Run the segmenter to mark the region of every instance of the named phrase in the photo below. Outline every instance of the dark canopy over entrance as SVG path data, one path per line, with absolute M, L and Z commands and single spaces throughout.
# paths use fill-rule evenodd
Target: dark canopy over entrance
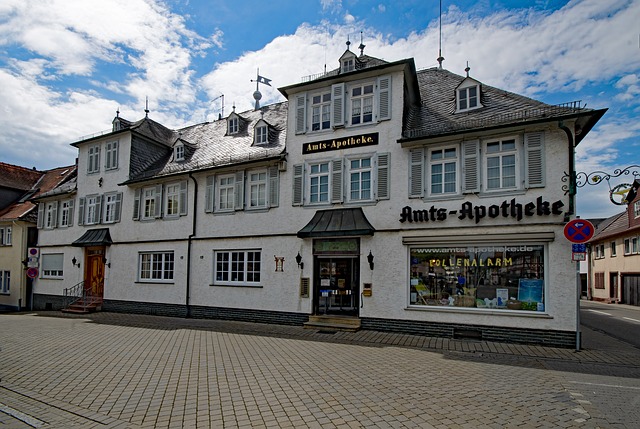
M 107 246 L 113 244 L 108 228 L 100 228 L 86 231 L 81 237 L 73 242 L 72 245 L 78 247 L 101 246 Z
M 297 233 L 298 238 L 315 238 L 330 237 L 353 236 L 374 235 L 375 229 L 369 222 L 365 216 L 361 208 L 350 208 L 348 209 L 320 210 L 316 212 L 314 216 L 308 224 Z

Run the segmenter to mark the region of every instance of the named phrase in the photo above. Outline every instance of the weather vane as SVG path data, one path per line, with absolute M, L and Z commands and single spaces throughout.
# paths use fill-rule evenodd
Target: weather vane
M 259 69 L 257 69 L 257 76 L 256 80 L 251 80 L 251 82 L 256 82 L 256 89 L 254 93 L 253 92 L 253 97 L 255 100 L 255 110 L 259 110 L 260 106 L 259 102 L 262 97 L 262 95 L 259 90 L 259 84 L 261 83 L 271 87 L 271 79 L 266 78 L 262 76 L 260 76 L 259 71 Z

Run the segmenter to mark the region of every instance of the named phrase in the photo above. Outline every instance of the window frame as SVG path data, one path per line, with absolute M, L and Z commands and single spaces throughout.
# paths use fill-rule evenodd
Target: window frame
M 376 113 L 376 102 L 377 98 L 375 81 L 368 81 L 364 82 L 359 82 L 348 85 L 347 90 L 348 97 L 347 122 L 348 126 L 353 127 L 362 126 L 375 123 Z M 365 101 L 370 101 L 370 111 L 365 114 Z M 358 102 L 360 113 L 355 114 L 355 109 L 354 102 Z M 354 96 L 354 90 L 360 89 L 360 94 Z M 371 87 L 371 92 L 365 92 L 365 88 L 369 87 Z M 354 118 L 358 117 L 358 122 L 354 123 Z M 369 116 L 368 120 L 364 120 Z
M 233 135 L 238 133 L 239 131 L 239 119 L 237 116 L 233 116 L 228 119 L 227 124 L 227 134 L 229 135 Z
M 235 209 L 235 192 L 236 188 L 235 177 L 235 173 L 225 174 L 217 175 L 215 179 L 217 189 L 216 196 L 215 212 L 233 212 Z M 223 195 L 226 200 L 223 208 L 222 200 Z M 226 183 L 222 183 L 224 180 Z
M 307 165 L 307 179 L 305 189 L 307 197 L 307 204 L 312 205 L 331 204 L 332 174 L 332 162 L 329 160 L 322 160 L 324 161 L 309 162 Z M 326 183 L 322 183 L 313 179 L 321 179 L 325 177 L 327 178 Z M 322 165 L 327 165 L 327 170 L 322 172 Z M 314 172 L 314 167 L 320 167 L 319 171 Z M 312 192 L 313 187 L 318 188 L 317 192 Z M 320 197 L 326 194 L 326 199 L 321 199 Z M 318 195 L 316 201 L 313 200 L 314 195 Z M 325 193 L 321 190 L 326 188 Z
M 113 192 L 111 193 L 105 193 L 102 198 L 104 206 L 102 213 L 102 223 L 107 224 L 116 223 L 120 221 L 121 213 L 121 207 L 122 193 Z
M 96 144 L 89 146 L 88 151 L 87 162 L 87 174 L 94 174 L 100 172 L 100 144 Z
M 483 187 L 485 192 L 490 193 L 521 189 L 521 139 L 517 136 L 505 136 L 498 138 L 485 139 L 482 143 L 482 157 Z M 513 185 L 505 186 L 505 179 L 512 177 L 505 174 L 505 168 L 513 168 Z M 499 166 L 489 166 L 489 160 L 495 158 L 499 159 Z M 489 168 L 496 169 L 499 173 L 498 177 L 490 177 Z M 489 181 L 497 179 L 499 182 L 499 187 L 489 187 Z M 489 146 L 498 143 L 500 148 L 494 152 L 489 152 Z M 513 164 L 509 165 L 505 165 L 504 160 L 508 157 L 513 157 Z M 504 144 L 509 142 L 513 142 L 513 148 L 503 148 Z
M 57 217 L 58 201 L 50 201 L 45 203 L 45 208 L 43 228 L 46 229 L 54 229 L 57 225 Z
M 374 158 L 371 154 L 367 156 L 349 157 L 346 160 L 347 172 L 346 170 L 347 185 L 348 189 L 346 193 L 346 198 L 348 202 L 366 202 L 373 201 L 374 197 Z M 363 183 L 368 182 L 368 189 L 363 189 Z M 368 191 L 368 197 L 362 197 L 362 193 Z M 368 174 L 368 179 L 362 179 L 363 174 Z M 363 161 L 368 161 L 368 165 L 362 166 Z M 358 184 L 357 189 L 354 190 L 354 183 L 357 183 Z M 360 164 L 354 167 L 353 162 L 357 162 Z M 354 182 L 354 174 L 358 179 Z M 354 192 L 356 192 L 358 196 L 354 197 Z
M 476 84 L 474 85 L 470 85 L 459 88 L 456 91 L 456 112 L 465 112 L 477 109 L 481 107 L 480 100 L 480 85 Z M 475 95 L 471 96 L 471 90 L 475 91 Z M 475 101 L 472 107 L 471 105 L 471 100 Z M 465 107 L 462 106 L 464 100 Z
M 255 127 L 255 144 L 258 145 L 264 145 L 268 143 L 268 126 L 266 125 L 259 125 Z
M 0 273 L 0 294 L 11 294 L 10 285 L 11 272 L 8 270 L 1 270 Z
M 324 91 L 310 94 L 309 98 L 310 102 L 310 106 L 311 118 L 310 122 L 311 126 L 310 132 L 320 132 L 330 130 L 332 126 L 331 116 L 332 104 L 331 89 Z M 314 122 L 315 115 L 317 110 L 317 117 L 318 121 Z M 320 98 L 318 102 L 313 101 L 316 97 Z M 328 96 L 328 100 L 324 98 Z M 325 114 L 327 119 L 325 122 Z
M 181 186 L 180 182 L 172 182 L 164 184 L 164 188 L 163 217 L 166 218 L 179 218 L 181 209 L 180 200 L 181 190 Z
M 246 174 L 245 196 L 246 198 L 245 206 L 248 210 L 265 209 L 269 207 L 269 177 L 268 170 L 266 169 L 252 170 L 248 170 Z M 257 200 L 254 199 L 254 189 L 258 191 Z M 253 180 L 256 175 L 258 176 L 257 180 Z M 263 194 L 261 203 L 260 198 L 261 194 Z M 254 205 L 254 200 L 257 202 Z
M 59 227 L 65 228 L 73 225 L 73 213 L 74 207 L 73 200 L 64 200 L 60 202 L 59 213 Z
M 637 237 L 631 237 L 631 254 L 634 255 L 640 253 L 640 247 L 639 238 Z
M 177 144 L 174 148 L 174 161 L 179 162 L 184 161 L 185 159 L 185 148 L 183 144 Z
M 634 211 L 634 218 L 640 218 L 640 200 L 639 200 L 635 202 L 634 203 L 633 209 Z
M 616 241 L 611 241 L 610 244 L 610 251 L 611 257 L 615 257 L 617 256 Z
M 119 143 L 116 139 L 116 141 L 105 142 L 105 171 L 116 170 L 118 169 L 119 145 Z
M 213 266 L 212 268 L 213 280 L 212 284 L 218 286 L 245 286 L 261 287 L 263 261 L 262 260 L 262 249 L 213 249 Z M 254 258 L 257 254 L 257 259 L 250 259 L 249 254 Z M 234 273 L 242 278 L 233 277 Z M 239 268 L 238 264 L 242 264 L 241 271 Z M 238 258 L 242 254 L 242 261 Z
M 633 254 L 631 252 L 631 239 L 629 238 L 625 238 L 623 243 L 624 250 L 624 254 L 625 256 Z
M 40 278 L 45 279 L 64 279 L 64 253 L 45 253 L 41 255 L 41 267 Z M 45 269 L 48 264 L 53 264 L 53 260 L 47 260 L 54 257 L 60 261 L 54 261 L 59 263 L 58 265 L 56 262 L 54 269 Z
M 174 251 L 142 251 L 138 253 L 138 257 L 137 282 L 142 283 L 175 283 L 175 255 Z M 153 277 L 159 273 L 161 277 Z M 146 257 L 151 258 L 147 261 L 145 261 Z M 143 273 L 148 273 L 148 276 L 144 276 Z
M 439 198 L 460 195 L 460 171 L 461 167 L 460 146 L 459 144 L 450 145 L 427 148 L 425 161 L 427 178 L 426 195 L 427 198 Z M 446 171 L 446 165 L 451 164 L 455 165 L 453 191 L 448 192 L 445 190 L 447 183 L 446 177 L 449 172 Z M 433 166 L 442 166 L 443 168 L 439 175 L 442 180 L 439 184 L 441 187 L 441 192 L 434 192 L 433 187 L 434 186 L 433 179 L 434 175 L 433 170 Z M 437 160 L 433 159 L 433 154 L 437 152 L 442 152 L 443 157 Z M 451 150 L 455 151 L 455 156 L 452 158 L 447 158 L 446 153 Z
M 157 208 L 156 205 L 157 204 L 156 187 L 152 186 L 153 187 L 148 187 L 142 188 L 140 198 L 140 211 L 141 209 L 140 218 L 142 220 L 151 220 L 156 219 Z
M 85 198 L 84 214 L 83 225 L 92 225 L 100 223 L 100 209 L 101 201 L 100 195 L 96 194 L 91 195 L 87 195 Z
M 0 228 L 0 246 L 12 246 L 12 227 L 10 226 L 5 226 Z

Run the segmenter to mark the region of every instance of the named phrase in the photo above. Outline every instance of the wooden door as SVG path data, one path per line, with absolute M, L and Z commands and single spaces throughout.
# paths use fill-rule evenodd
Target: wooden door
M 105 254 L 105 247 L 90 247 L 85 250 L 86 254 L 85 267 L 85 290 L 91 295 L 99 297 L 103 297 L 104 283 L 104 272 L 105 264 L 104 260 Z

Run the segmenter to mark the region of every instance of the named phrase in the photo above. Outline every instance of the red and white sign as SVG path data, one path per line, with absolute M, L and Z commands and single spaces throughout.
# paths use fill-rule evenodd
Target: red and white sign
M 29 278 L 36 278 L 38 275 L 38 269 L 34 267 L 32 267 L 27 269 L 26 273 Z
M 564 234 L 567 239 L 573 243 L 584 243 L 593 237 L 595 231 L 595 227 L 590 221 L 581 219 L 574 219 L 567 223 L 564 228 Z

